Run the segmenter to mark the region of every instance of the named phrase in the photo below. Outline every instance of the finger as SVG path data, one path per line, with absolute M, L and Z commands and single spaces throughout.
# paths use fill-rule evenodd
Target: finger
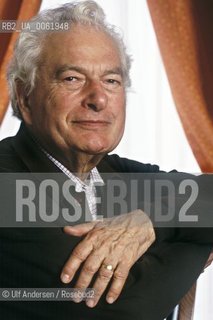
M 64 283 L 70 283 L 73 278 L 76 272 L 79 268 L 82 262 L 86 260 L 88 256 L 91 252 L 93 249 L 93 245 L 87 241 L 85 240 L 83 240 L 75 247 L 71 255 L 64 266 L 61 273 L 61 281 Z
M 108 262 L 104 261 L 101 266 L 98 273 L 98 276 L 93 286 L 94 291 L 95 295 L 94 295 L 93 299 L 88 299 L 86 302 L 87 306 L 90 307 L 95 307 L 102 295 L 106 289 L 110 281 L 113 276 L 113 270 L 115 270 L 117 263 Z M 107 268 L 107 267 L 111 267 L 112 268 Z
M 84 264 L 79 277 L 76 283 L 75 288 L 84 290 L 89 287 L 90 284 L 94 275 L 97 273 L 100 268 L 101 265 L 105 255 L 91 254 L 86 260 Z
M 78 279 L 76 283 L 75 287 L 80 288 L 87 288 L 89 285 L 94 275 L 100 268 L 105 258 L 106 254 L 108 254 L 108 252 L 107 248 L 103 247 L 101 247 L 101 248 L 93 250 L 87 258 L 86 261 L 85 261 Z
M 94 228 L 97 223 L 98 222 L 91 222 L 89 223 L 85 223 L 73 226 L 65 226 L 63 230 L 64 230 L 64 232 L 70 235 L 81 236 L 86 234 Z
M 112 303 L 118 298 L 123 288 L 129 273 L 129 268 L 127 268 L 127 266 L 121 263 L 117 265 L 117 267 L 115 271 L 114 271 L 112 283 L 106 297 L 107 302 L 111 304 Z

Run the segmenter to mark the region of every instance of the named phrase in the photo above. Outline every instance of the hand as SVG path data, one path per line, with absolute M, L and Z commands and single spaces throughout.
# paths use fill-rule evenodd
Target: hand
M 142 210 L 137 210 L 130 213 L 107 219 L 86 223 L 71 227 L 65 227 L 64 231 L 70 235 L 79 236 L 85 235 L 85 238 L 76 246 L 64 267 L 62 271 L 61 278 L 62 282 L 69 283 L 83 262 L 83 266 L 75 287 L 79 289 L 87 289 L 93 277 L 98 272 L 93 288 L 95 292 L 95 297 L 86 301 L 86 304 L 90 307 L 95 307 L 110 281 L 112 280 L 106 299 L 108 303 L 112 303 L 117 299 L 121 292 L 127 278 L 130 269 L 133 265 L 146 251 L 155 240 L 155 233 L 151 221 Z

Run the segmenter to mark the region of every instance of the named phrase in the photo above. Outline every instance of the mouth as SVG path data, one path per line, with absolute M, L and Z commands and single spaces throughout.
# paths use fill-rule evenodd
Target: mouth
M 71 122 L 73 123 L 73 124 L 81 127 L 91 129 L 89 128 L 93 129 L 98 128 L 103 128 L 108 126 L 112 123 L 110 121 L 100 120 L 76 120 Z

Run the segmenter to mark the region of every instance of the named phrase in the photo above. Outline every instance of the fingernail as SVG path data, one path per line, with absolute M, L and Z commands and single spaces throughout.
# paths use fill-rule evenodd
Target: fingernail
M 114 302 L 114 298 L 112 297 L 108 297 L 107 300 L 108 303 L 111 304 Z
M 62 275 L 61 279 L 63 283 L 69 283 L 70 281 L 70 276 L 67 274 L 62 274 Z
M 74 298 L 73 297 L 73 301 L 76 303 L 80 303 L 82 300 L 82 298 L 78 297 Z
M 71 231 L 73 230 L 73 227 L 71 226 L 66 226 L 65 225 L 64 230 Z
M 94 305 L 95 304 L 93 300 L 91 299 L 86 302 L 87 306 L 92 308 Z

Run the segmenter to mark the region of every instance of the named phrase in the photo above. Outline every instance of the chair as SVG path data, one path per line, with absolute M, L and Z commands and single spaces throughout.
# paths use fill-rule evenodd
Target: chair
M 166 320 L 193 320 L 194 310 L 195 299 L 196 293 L 196 283 L 195 283 L 184 297 L 183 297 L 178 306 L 171 315 L 168 316 Z M 213 260 L 213 252 L 212 252 L 209 257 L 205 266 L 206 269 L 212 262 Z
M 174 310 L 166 319 L 167 320 L 193 320 L 194 306 L 196 291 L 196 283 L 195 283 L 185 296 L 184 296 L 180 302 L 180 303 Z

